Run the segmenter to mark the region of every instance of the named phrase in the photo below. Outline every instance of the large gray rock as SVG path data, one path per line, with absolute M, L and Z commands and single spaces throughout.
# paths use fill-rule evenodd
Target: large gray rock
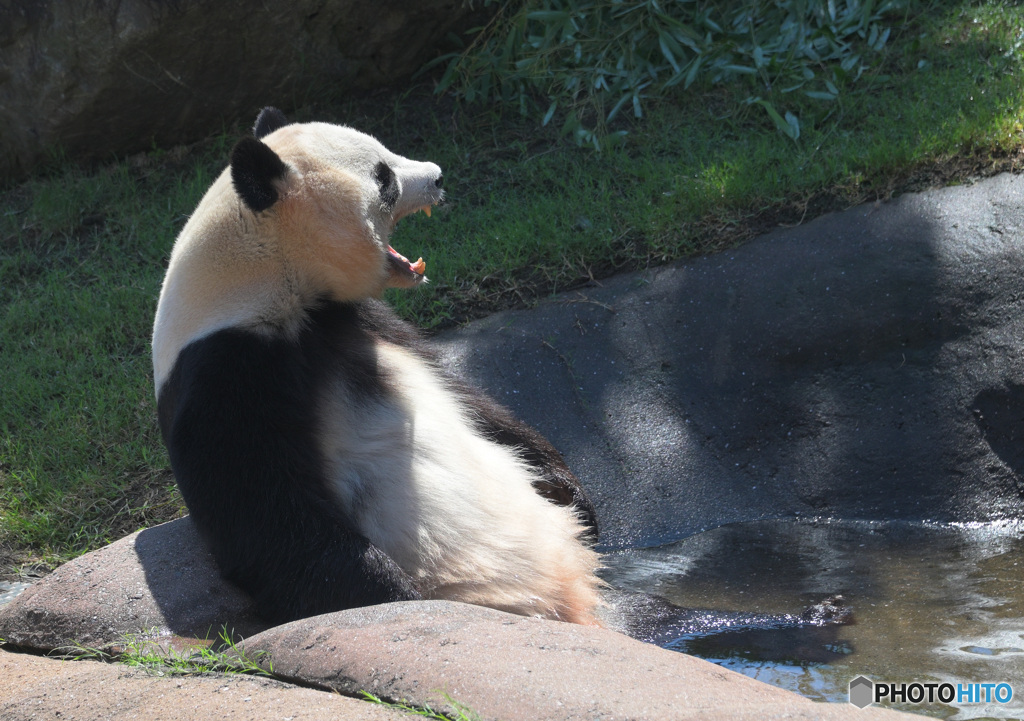
M 1024 517 L 1024 178 L 1006 174 L 970 186 L 935 190 L 835 213 L 712 256 L 611 279 L 527 311 L 499 313 L 439 338 L 451 362 L 545 434 L 560 449 L 596 502 L 603 542 L 609 546 L 656 545 L 727 523 L 765 518 L 821 516 L 847 519 L 973 521 Z
M 58 147 L 75 157 L 97 158 L 195 139 L 240 118 L 248 122 L 264 104 L 289 105 L 306 101 L 321 92 L 376 87 L 412 74 L 435 50 L 440 40 L 466 18 L 469 5 L 458 0 L 302 0 L 287 3 L 211 2 L 204 0 L 125 0 L 121 2 L 78 2 L 74 0 L 30 0 L 0 4 L 0 180 L 20 176 Z
M 210 553 L 205 548 L 189 518 L 184 518 L 132 534 L 113 544 L 64 564 L 0 609 L 0 637 L 12 644 L 45 651 L 77 645 L 99 648 L 122 646 L 128 637 L 144 637 L 162 645 L 175 645 L 176 639 L 216 641 L 223 627 L 236 638 L 263 630 L 268 626 L 259 619 L 250 598 L 221 578 Z
M 846 704 L 819 704 L 699 659 L 648 645 L 609 630 L 517 616 L 485 608 L 441 601 L 388 604 L 325 615 L 274 628 L 244 641 L 245 651 L 269 653 L 275 675 L 351 695 L 365 690 L 385 699 L 404 699 L 454 713 L 453 701 L 465 705 L 485 719 L 559 721 L 582 719 L 774 719 L 896 719 L 909 717 L 875 707 L 862 711 Z

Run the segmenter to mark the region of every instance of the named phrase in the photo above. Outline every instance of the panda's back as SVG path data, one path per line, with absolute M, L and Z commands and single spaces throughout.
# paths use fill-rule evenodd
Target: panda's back
M 157 397 L 161 425 L 187 505 L 213 517 L 197 519 L 201 527 L 220 524 L 225 536 L 209 539 L 217 556 L 234 559 L 247 553 L 232 540 L 248 536 L 230 529 L 233 517 L 256 523 L 267 535 L 293 547 L 296 538 L 327 524 L 352 529 L 395 562 L 425 597 L 448 598 L 524 612 L 560 617 L 559 589 L 582 568 L 593 570 L 597 556 L 577 541 L 584 530 L 571 509 L 551 504 L 532 488 L 538 474 L 511 449 L 482 437 L 449 381 L 412 332 L 377 300 L 358 303 L 321 302 L 310 308 L 298 334 L 275 333 L 273 328 L 220 329 L 185 346 Z M 260 553 L 273 556 L 273 544 Z

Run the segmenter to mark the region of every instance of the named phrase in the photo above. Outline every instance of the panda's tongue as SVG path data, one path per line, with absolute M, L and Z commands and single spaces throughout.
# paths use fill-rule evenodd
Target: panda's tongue
M 425 272 L 425 263 L 421 257 L 414 263 L 410 262 L 407 258 L 398 252 L 392 247 L 389 244 L 388 249 L 390 254 L 399 259 L 406 264 L 411 271 L 419 275 L 423 275 Z

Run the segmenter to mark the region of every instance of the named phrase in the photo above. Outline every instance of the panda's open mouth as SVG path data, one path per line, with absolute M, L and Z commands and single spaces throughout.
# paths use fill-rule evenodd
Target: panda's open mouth
M 390 274 L 393 285 L 401 287 L 410 287 L 426 281 L 425 272 L 425 263 L 421 256 L 415 263 L 410 261 L 388 244 L 387 248 Z
M 412 208 L 411 210 L 398 211 L 394 214 L 392 224 L 396 225 L 403 219 L 417 213 L 422 212 L 426 214 L 428 218 L 432 216 L 432 206 L 437 204 L 441 201 L 432 201 L 432 202 L 419 207 Z
M 425 271 L 426 265 L 421 256 L 414 263 L 389 245 L 387 245 L 387 257 L 389 264 L 390 285 L 394 287 L 411 287 L 427 281 Z M 412 210 L 412 213 L 422 211 L 430 218 L 432 205 L 438 203 L 444 195 L 440 194 L 438 198 Z M 395 221 L 396 223 L 409 212 L 396 216 Z
M 425 271 L 425 263 L 421 257 L 414 263 L 410 261 L 404 256 L 397 252 L 392 246 L 388 245 L 389 257 L 392 263 L 398 264 L 401 268 L 406 269 L 418 275 L 423 275 Z

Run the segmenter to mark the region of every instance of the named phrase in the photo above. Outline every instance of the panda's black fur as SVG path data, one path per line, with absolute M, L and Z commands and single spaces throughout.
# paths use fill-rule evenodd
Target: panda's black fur
M 265 619 L 277 623 L 356 606 L 421 598 L 431 576 L 414 578 L 361 531 L 362 503 L 387 503 L 372 492 L 357 490 L 366 479 L 355 479 L 348 503 L 342 502 L 330 469 L 340 461 L 324 456 L 324 397 L 343 398 L 347 414 L 371 418 L 414 397 L 395 373 L 395 360 L 435 381 L 480 439 L 513 450 L 532 471 L 524 471 L 536 492 L 555 505 L 571 508 L 580 519 L 578 530 L 566 531 L 575 545 L 597 539 L 595 510 L 559 454 L 543 437 L 475 389 L 447 374 L 422 336 L 375 297 L 343 297 L 335 290 L 304 298 L 287 273 L 254 296 L 252 314 L 236 299 L 242 291 L 232 290 L 223 302 L 208 278 L 194 286 L 214 300 L 190 308 L 190 275 L 174 269 L 202 251 L 216 260 L 221 235 L 254 257 L 257 268 L 275 233 L 285 214 L 274 209 L 295 196 L 303 155 L 286 161 L 261 139 L 290 125 L 280 112 L 267 108 L 257 120 L 253 137 L 241 140 L 231 156 L 230 179 L 237 201 L 230 201 L 226 185 L 210 193 L 214 200 L 196 210 L 227 218 L 212 231 L 183 231 L 181 257 L 168 272 L 154 335 L 159 422 L 177 481 L 192 518 L 225 576 L 252 595 Z M 527 586 L 520 601 L 501 590 L 489 601 L 488 584 L 502 585 L 499 568 L 477 584 L 473 578 L 441 588 L 438 597 L 461 599 L 460 585 L 467 587 L 466 599 L 521 613 L 535 613 L 585 623 L 592 622 L 595 554 L 579 550 L 580 560 L 550 574 L 553 579 L 568 575 L 568 602 L 531 597 Z M 344 173 L 368 172 L 372 179 L 357 187 L 376 194 L 372 213 L 390 214 L 402 198 L 399 181 L 386 158 L 363 170 L 364 152 Z M 264 298 L 294 291 L 302 302 L 294 314 L 275 315 L 277 306 Z M 390 271 L 414 276 L 388 246 L 380 263 Z M 458 487 L 447 489 L 435 470 L 426 472 L 430 489 L 462 494 Z M 469 555 L 480 538 L 468 537 L 445 546 L 457 549 L 464 540 Z M 515 538 L 519 519 L 509 518 L 509 538 Z M 206 320 L 203 314 L 228 316 L 228 320 Z M 371 252 L 357 243 L 354 254 Z M 440 189 L 440 170 L 432 181 Z M 410 464 L 418 459 L 407 449 Z

